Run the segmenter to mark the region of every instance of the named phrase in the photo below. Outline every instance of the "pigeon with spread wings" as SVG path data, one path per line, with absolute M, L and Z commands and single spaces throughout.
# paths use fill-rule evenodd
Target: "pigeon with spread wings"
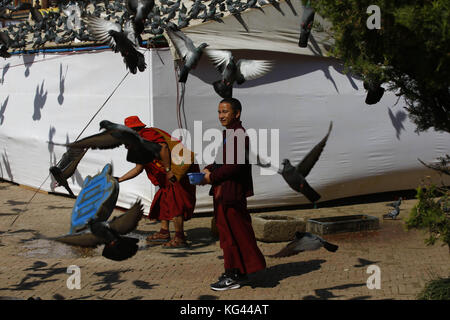
M 179 82 L 184 83 L 186 82 L 190 71 L 196 67 L 203 53 L 204 48 L 205 48 L 209 45 L 205 43 L 201 43 L 197 48 L 191 39 L 185 35 L 182 31 L 172 28 L 166 28 L 166 33 L 168 37 L 174 46 L 180 58 L 182 58 L 184 64 L 180 72 L 179 78 Z
M 114 123 L 106 120 L 100 121 L 100 129 L 104 129 L 104 131 L 98 134 L 93 135 L 65 145 L 70 148 L 80 148 L 84 149 L 88 148 L 97 149 L 110 149 L 117 148 L 123 144 L 128 148 L 127 161 L 134 163 L 145 164 L 151 162 L 155 159 L 160 159 L 160 154 L 161 146 L 157 143 L 146 140 L 139 136 L 137 132 L 123 125 Z
M 321 196 L 310 186 L 306 180 L 306 178 L 309 173 L 318 160 L 325 146 L 330 133 L 332 129 L 332 122 L 330 122 L 328 133 L 303 159 L 296 167 L 292 166 L 292 165 L 288 159 L 282 160 L 283 168 L 278 171 L 283 177 L 290 187 L 294 190 L 301 193 L 307 197 L 309 201 L 313 202 L 313 203 L 320 199 Z
M 331 252 L 337 252 L 338 246 L 330 243 L 325 240 L 317 235 L 306 232 L 295 232 L 295 239 L 289 243 L 277 253 L 269 256 L 270 257 L 280 258 L 283 257 L 288 257 L 306 251 L 312 251 L 317 250 L 323 247 L 327 250 Z
M 72 197 L 76 197 L 75 196 L 69 186 L 67 180 L 69 178 L 73 175 L 79 163 L 87 151 L 89 149 L 73 148 L 69 148 L 63 155 L 59 163 L 55 166 L 50 167 L 49 170 L 52 175 L 56 181 L 54 187 L 63 186 L 67 190 Z
M 241 59 L 236 62 L 231 52 L 226 50 L 207 50 L 206 52 L 216 67 L 222 75 L 222 79 L 213 83 L 214 90 L 223 98 L 232 98 L 232 90 L 234 82 L 240 85 L 241 84 L 248 80 L 253 80 L 261 77 L 268 73 L 273 68 L 273 62 L 268 60 L 257 60 Z
M 139 199 L 128 211 L 121 215 L 112 219 L 110 222 L 101 221 L 91 222 L 88 229 L 75 233 L 56 238 L 57 241 L 72 245 L 87 247 L 96 247 L 103 244 L 105 245 L 102 255 L 110 259 L 118 261 L 128 259 L 136 253 L 138 248 L 137 244 L 138 239 L 122 236 L 135 230 L 143 214 L 143 207 Z
M 142 73 L 146 68 L 145 58 L 142 53 L 138 51 L 139 45 L 134 29 L 133 24 L 131 20 L 126 22 L 123 29 L 120 24 L 93 16 L 88 16 L 87 20 L 88 24 L 88 29 L 92 36 L 99 41 L 107 43 L 115 52 L 120 52 L 128 69 L 129 69 L 131 73 L 136 74 L 138 69 Z

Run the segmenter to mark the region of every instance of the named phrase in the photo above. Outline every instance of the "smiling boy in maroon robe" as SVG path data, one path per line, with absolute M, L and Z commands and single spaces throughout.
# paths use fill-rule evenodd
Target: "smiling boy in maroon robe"
M 233 151 L 226 148 L 226 130 L 224 130 L 223 165 L 211 164 L 203 170 L 205 174 L 203 184 L 212 184 L 211 193 L 214 197 L 214 213 L 219 234 L 220 245 L 223 251 L 225 272 L 219 277 L 218 282 L 211 284 L 211 289 L 218 291 L 239 288 L 247 279 L 247 274 L 256 272 L 265 269 L 266 263 L 263 255 L 258 247 L 251 222 L 251 217 L 247 209 L 247 197 L 253 196 L 253 186 L 251 166 L 248 162 L 238 164 L 239 152 L 248 153 L 249 145 L 247 137 L 245 141 L 245 150 L 238 150 L 239 145 L 238 138 L 234 137 L 234 163 L 227 163 L 226 151 Z M 242 108 L 240 102 L 233 98 L 228 98 L 221 101 L 218 108 L 219 120 L 224 127 L 235 132 L 240 129 L 245 132 L 240 120 Z

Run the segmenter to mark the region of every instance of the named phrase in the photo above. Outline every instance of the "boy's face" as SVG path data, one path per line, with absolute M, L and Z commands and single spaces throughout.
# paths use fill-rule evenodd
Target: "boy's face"
M 227 127 L 233 122 L 240 117 L 240 111 L 234 112 L 232 108 L 230 103 L 226 102 L 223 102 L 219 104 L 218 108 L 218 112 L 219 120 L 222 125 L 222 126 Z

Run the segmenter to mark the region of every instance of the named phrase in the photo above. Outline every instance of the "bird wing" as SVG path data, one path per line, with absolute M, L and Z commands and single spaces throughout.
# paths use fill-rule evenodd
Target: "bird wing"
M 121 26 L 117 23 L 99 18 L 94 16 L 88 16 L 87 21 L 89 33 L 96 39 L 99 41 L 107 43 L 111 48 L 115 50 L 117 44 L 114 39 L 109 33 L 110 30 L 121 32 L 122 30 Z
M 116 148 L 123 144 L 123 142 L 112 134 L 112 131 L 107 130 L 98 134 L 92 135 L 85 138 L 66 145 L 70 148 L 81 148 L 86 149 L 84 148 L 101 149 L 111 149 Z
M 136 36 L 135 29 L 134 29 L 132 20 L 130 20 L 125 23 L 124 28 L 123 30 L 126 35 L 127 39 L 131 41 L 136 48 L 140 47 L 139 46 L 139 42 Z
M 284 247 L 278 252 L 276 254 L 270 255 L 268 256 L 271 257 L 279 258 L 284 257 L 288 257 L 299 253 L 300 251 L 296 249 L 298 242 L 298 240 L 293 240 Z
M 109 224 L 110 228 L 117 232 L 119 234 L 126 234 L 136 229 L 139 221 L 143 215 L 143 206 L 139 199 L 128 211 L 118 217 L 114 217 L 112 221 Z
M 310 151 L 296 167 L 296 169 L 302 176 L 306 178 L 306 177 L 309 173 L 315 164 L 318 160 L 325 146 L 330 133 L 332 129 L 332 122 L 330 122 L 330 124 L 328 132 L 326 136 Z
M 98 237 L 93 234 L 89 231 L 82 231 L 84 232 L 80 232 L 72 234 L 65 235 L 60 237 L 54 238 L 54 240 L 71 245 L 79 246 L 84 247 L 95 247 L 99 245 L 104 243 L 101 238 Z
M 227 50 L 219 50 L 209 49 L 205 51 L 217 69 L 221 72 L 222 72 L 226 65 L 233 59 L 232 52 Z
M 244 77 L 245 80 L 253 80 L 258 78 L 266 74 L 271 70 L 273 66 L 273 62 L 268 60 L 254 60 L 240 59 L 237 64 L 238 69 L 240 74 Z
M 79 163 L 88 149 L 73 148 L 69 148 L 63 155 L 58 166 L 61 170 L 63 174 L 63 178 L 66 179 L 72 176 L 76 169 Z
M 186 36 L 182 31 L 178 30 L 174 30 L 166 29 L 167 34 L 170 39 L 174 45 L 180 57 L 184 59 L 188 59 L 193 53 L 195 51 L 195 47 L 191 39 Z

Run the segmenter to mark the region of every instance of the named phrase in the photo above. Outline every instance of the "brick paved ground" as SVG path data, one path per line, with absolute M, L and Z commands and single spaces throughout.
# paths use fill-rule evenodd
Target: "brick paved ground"
M 450 276 L 450 256 L 447 248 L 439 245 L 428 247 L 423 242 L 425 235 L 419 231 L 405 231 L 403 220 L 380 220 L 381 228 L 376 231 L 326 236 L 327 240 L 339 245 L 339 250 L 334 254 L 323 249 L 280 259 L 267 257 L 267 270 L 250 276 L 252 283 L 237 290 L 221 292 L 212 291 L 209 286 L 223 271 L 222 252 L 217 241 L 210 237 L 210 217 L 195 217 L 185 224 L 186 233 L 192 245 L 190 249 L 165 250 L 158 246 L 148 246 L 144 240 L 147 235 L 159 230 L 159 226 L 142 219 L 134 235 L 140 238 L 140 249 L 134 257 L 123 262 L 115 262 L 101 257 L 101 249 L 80 250 L 47 239 L 69 232 L 70 216 L 74 200 L 64 197 L 39 193 L 9 231 L 9 226 L 34 192 L 6 182 L 0 182 L 0 297 L 39 297 L 43 299 L 170 299 L 278 299 L 291 300 L 314 299 L 414 299 L 428 280 L 439 276 L 446 277 Z M 380 217 L 389 210 L 385 202 L 363 204 L 306 210 L 282 211 L 278 213 L 300 217 L 321 217 L 362 213 Z M 374 264 L 381 268 L 381 289 L 368 290 L 366 283 L 368 276 L 367 267 Z M 71 264 L 81 267 L 81 289 L 68 290 L 66 284 L 69 275 L 66 271 Z M 269 256 L 287 243 L 258 243 L 263 253 Z M 416 200 L 407 200 L 402 203 L 400 218 L 406 217 Z

